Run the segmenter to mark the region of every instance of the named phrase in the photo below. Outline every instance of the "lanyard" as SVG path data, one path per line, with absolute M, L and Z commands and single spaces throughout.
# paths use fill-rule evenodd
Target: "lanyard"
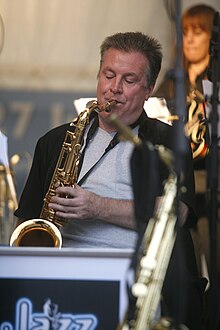
M 117 145 L 120 141 L 118 132 L 117 132 L 112 139 L 102 155 L 96 162 L 85 174 L 80 180 L 78 183 L 78 185 L 80 185 L 84 182 L 95 167 L 106 154 Z M 86 140 L 86 143 L 80 158 L 78 170 L 79 170 L 79 174 L 81 169 L 84 157 L 85 150 L 89 142 L 96 131 L 98 127 L 99 122 L 98 120 L 98 116 L 95 116 L 92 124 L 90 128 L 89 129 Z M 141 124 L 143 121 L 145 117 L 142 112 L 140 117 L 131 125 L 130 126 L 132 129 Z
M 118 134 L 119 133 L 116 133 L 113 138 L 110 142 L 109 144 L 102 155 L 101 156 L 85 174 L 80 180 L 78 183 L 78 185 L 82 185 L 82 184 L 87 178 L 92 171 L 104 156 L 119 143 Z M 81 169 L 83 161 L 85 150 L 87 146 L 90 139 L 89 140 L 87 136 L 86 144 L 80 159 L 80 165 L 79 163 L 80 169 Z

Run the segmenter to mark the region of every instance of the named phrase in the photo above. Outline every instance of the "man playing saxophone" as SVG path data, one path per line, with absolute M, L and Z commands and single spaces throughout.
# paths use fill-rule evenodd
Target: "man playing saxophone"
M 63 239 L 63 247 L 85 248 L 134 248 L 137 236 L 130 163 L 133 147 L 131 143 L 120 139 L 114 126 L 109 120 L 110 113 L 106 111 L 94 111 L 91 115 L 90 122 L 85 131 L 79 163 L 77 181 L 71 186 L 58 186 L 48 205 L 58 217 L 68 222 L 60 228 Z M 151 96 L 161 65 L 162 56 L 161 45 L 153 38 L 138 32 L 129 32 L 115 34 L 106 38 L 101 45 L 101 56 L 97 87 L 97 97 L 98 105 L 103 105 L 110 101 L 114 101 L 111 109 L 125 125 L 130 126 L 134 134 L 154 145 L 161 144 L 169 148 L 173 147 L 173 131 L 171 127 L 157 120 L 148 118 L 143 109 L 144 102 Z M 43 202 L 52 178 L 67 130 L 74 130 L 74 126 L 66 124 L 52 130 L 38 140 L 31 170 L 15 214 L 21 221 L 39 217 L 43 206 Z M 177 238 L 181 241 L 183 262 L 181 266 L 184 276 L 179 284 L 176 279 L 177 286 L 187 287 L 187 296 L 181 314 L 181 322 L 185 324 L 191 329 L 201 329 L 201 292 L 198 279 L 193 247 L 187 225 L 187 217 L 193 213 L 194 183 L 190 147 L 186 156 L 187 162 L 187 170 L 184 177 L 184 184 L 186 188 L 181 194 L 181 202 L 180 211 L 182 227 Z M 177 253 L 174 247 L 174 251 L 167 274 L 164 287 L 165 295 L 163 299 L 164 313 L 169 316 L 175 317 L 175 299 L 172 293 L 176 271 Z M 159 173 L 158 197 L 162 191 L 162 182 L 166 178 L 162 169 Z

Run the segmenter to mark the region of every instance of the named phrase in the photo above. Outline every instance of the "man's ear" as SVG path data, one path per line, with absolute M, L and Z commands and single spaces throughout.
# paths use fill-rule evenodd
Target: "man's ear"
M 149 86 L 146 91 L 145 99 L 147 102 L 148 99 L 152 94 L 154 87 L 155 86 Z

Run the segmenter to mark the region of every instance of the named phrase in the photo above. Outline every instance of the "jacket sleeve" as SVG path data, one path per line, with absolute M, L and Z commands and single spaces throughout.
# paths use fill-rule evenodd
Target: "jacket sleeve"
M 32 165 L 24 188 L 19 202 L 18 208 L 14 213 L 16 217 L 27 220 L 28 219 L 38 218 L 41 212 L 43 205 L 43 201 L 49 187 L 57 162 L 62 146 L 63 141 L 65 137 L 66 132 L 70 125 L 65 124 L 50 131 L 38 140 L 35 150 Z

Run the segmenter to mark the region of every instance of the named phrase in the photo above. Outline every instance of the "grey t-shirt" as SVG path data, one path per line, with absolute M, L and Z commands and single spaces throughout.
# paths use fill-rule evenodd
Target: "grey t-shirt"
M 127 141 L 121 141 L 102 157 L 105 150 L 114 135 L 99 128 L 86 148 L 82 167 L 78 182 L 97 161 L 98 162 L 84 182 L 83 181 L 82 187 L 104 197 L 119 199 L 133 199 L 133 194 L 131 180 L 130 163 L 130 159 L 133 149 L 133 145 Z M 87 220 L 78 220 L 70 221 L 62 228 L 63 242 L 63 247 L 91 247 L 124 248 L 134 248 L 137 235 L 135 231 L 108 223 L 100 220 L 89 219 Z M 135 128 L 133 133 L 137 134 L 137 128 Z

